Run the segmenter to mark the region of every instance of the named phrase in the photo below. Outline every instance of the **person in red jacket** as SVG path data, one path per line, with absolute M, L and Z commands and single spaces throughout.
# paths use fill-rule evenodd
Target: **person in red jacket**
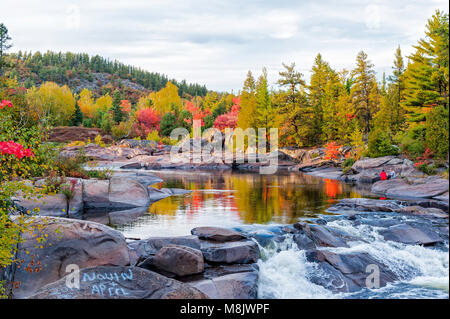
M 383 180 L 387 180 L 387 175 L 384 169 L 383 169 L 381 173 L 380 174 L 380 179 Z

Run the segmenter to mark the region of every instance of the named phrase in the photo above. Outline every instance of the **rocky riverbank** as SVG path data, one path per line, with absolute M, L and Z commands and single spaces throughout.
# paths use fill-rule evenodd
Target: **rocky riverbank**
M 140 240 L 128 240 L 119 232 L 107 226 L 92 221 L 35 215 L 33 222 L 47 240 L 42 242 L 30 234 L 24 234 L 24 241 L 19 245 L 16 257 L 19 263 L 3 272 L 2 276 L 8 283 L 8 290 L 11 298 L 104 299 L 129 298 L 260 298 L 260 271 L 268 257 L 267 251 L 277 247 L 276 251 L 283 251 L 283 243 L 290 241 L 316 270 L 307 278 L 313 283 L 335 294 L 356 292 L 366 289 L 367 267 L 377 267 L 380 271 L 380 288 L 417 274 L 394 268 L 388 259 L 381 257 L 384 252 L 376 250 L 379 240 L 400 250 L 409 247 L 431 247 L 436 250 L 448 250 L 448 207 L 435 200 L 388 200 L 353 198 L 340 201 L 328 209 L 329 215 L 307 219 L 291 225 L 244 225 L 230 229 L 211 227 L 195 227 L 189 236 L 163 237 L 151 237 Z M 66 284 L 70 277 L 70 265 L 77 265 L 80 269 L 80 288 L 68 288 Z M 373 245 L 373 250 L 358 250 L 359 245 Z
M 130 222 L 147 213 L 151 204 L 166 197 L 186 194 L 184 189 L 158 189 L 151 186 L 163 181 L 144 169 L 135 170 L 131 168 L 153 168 L 137 160 L 144 156 L 166 160 L 167 154 L 134 156 L 119 162 L 117 157 L 103 163 L 128 168 L 116 170 L 110 180 L 89 179 L 72 179 L 74 186 L 74 196 L 69 200 L 62 194 L 47 195 L 38 202 L 18 197 L 19 205 L 28 210 L 39 207 L 40 213 L 31 217 L 40 235 L 23 234 L 23 241 L 19 244 L 16 257 L 18 263 L 0 272 L 0 277 L 7 282 L 7 292 L 11 298 L 104 299 L 129 298 L 232 298 L 274 297 L 259 290 L 267 288 L 266 283 L 276 280 L 265 272 L 261 280 L 261 268 L 270 257 L 268 251 L 283 251 L 288 243 L 316 270 L 307 276 L 310 282 L 334 294 L 353 293 L 366 289 L 368 266 L 378 268 L 380 288 L 418 274 L 412 265 L 393 265 L 391 260 L 382 257 L 383 252 L 377 250 L 380 241 L 393 249 L 410 249 L 407 247 L 429 247 L 437 251 L 448 251 L 449 232 L 448 225 L 448 181 L 438 177 L 423 177 L 408 160 L 392 157 L 358 160 L 346 174 L 332 164 L 320 159 L 310 150 L 300 156 L 316 164 L 299 164 L 280 153 L 290 170 L 305 170 L 314 175 L 368 185 L 373 193 L 390 199 L 355 198 L 342 200 L 327 209 L 330 215 L 302 220 L 292 225 L 245 225 L 231 229 L 212 227 L 195 227 L 189 236 L 165 237 L 150 237 L 143 239 L 126 239 L 122 233 L 110 227 Z M 70 270 L 75 265 L 80 268 L 80 288 L 68 288 L 66 284 L 71 277 Z M 397 170 L 398 178 L 385 181 L 376 181 L 381 168 Z M 33 181 L 34 187 L 41 187 L 46 180 Z M 92 146 L 92 154 L 97 154 L 97 146 Z
M 334 179 L 349 183 L 364 184 L 366 188 L 370 188 L 373 193 L 382 196 L 396 198 L 432 198 L 449 203 L 449 193 L 448 180 L 435 176 L 426 176 L 421 172 L 417 170 L 413 162 L 405 158 L 394 156 L 362 159 L 355 162 L 350 168 L 343 172 L 341 165 L 346 153 L 349 149 L 341 148 L 337 159 L 333 161 L 325 159 L 325 152 L 323 148 L 303 149 L 293 149 L 284 148 L 269 154 L 268 158 L 278 158 L 278 171 L 298 171 L 325 178 Z M 255 171 L 268 163 L 225 163 L 223 153 L 213 157 L 217 160 L 213 163 L 204 162 L 194 163 L 192 152 L 190 155 L 191 161 L 185 162 L 174 162 L 170 154 L 170 146 L 158 146 L 155 142 L 147 141 L 124 140 L 118 145 L 105 148 L 92 143 L 83 148 L 88 158 L 98 161 L 98 165 L 124 169 L 157 170 L 167 169 L 180 170 L 232 170 Z M 382 169 L 388 172 L 392 170 L 396 172 L 396 178 L 388 181 L 380 181 L 379 175 Z M 66 147 L 61 153 L 61 156 L 76 156 L 80 146 Z
M 257 294 L 258 268 L 255 264 L 259 257 L 259 249 L 257 244 L 233 230 L 206 227 L 194 229 L 191 236 L 155 238 L 135 241 L 128 243 L 121 233 L 106 226 L 95 222 L 54 217 L 34 216 L 33 223 L 47 239 L 43 242 L 29 234 L 24 234 L 23 242 L 19 244 L 16 257 L 19 262 L 3 271 L 2 277 L 7 281 L 7 290 L 11 298 L 78 299 L 153 299 L 256 298 Z M 74 265 L 80 269 L 80 288 L 68 287 L 67 282 Z

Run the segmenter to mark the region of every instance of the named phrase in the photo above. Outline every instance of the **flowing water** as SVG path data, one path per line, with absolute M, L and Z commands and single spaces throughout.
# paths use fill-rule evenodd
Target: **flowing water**
M 328 220 L 327 225 L 346 232 L 360 239 L 349 243 L 350 247 L 328 249 L 339 253 L 366 252 L 385 265 L 402 280 L 378 289 L 364 289 L 355 293 L 334 293 L 319 285 L 314 284 L 311 278 L 321 274 L 315 263 L 306 261 L 305 251 L 299 250 L 289 236 L 282 243 L 273 241 L 261 248 L 263 258 L 259 260 L 260 274 L 258 293 L 260 298 L 449 298 L 449 252 L 448 242 L 436 248 L 402 244 L 384 240 L 378 232 L 379 228 L 370 225 L 370 220 L 376 218 L 376 214 L 368 215 L 368 223 L 356 226 L 346 219 L 327 212 L 327 208 L 343 198 L 362 197 L 375 197 L 369 191 L 359 188 L 355 188 L 335 180 L 319 178 L 299 173 L 280 173 L 276 175 L 262 175 L 254 173 L 154 171 L 165 181 L 155 187 L 181 188 L 191 190 L 190 194 L 169 197 L 150 205 L 148 214 L 131 223 L 118 228 L 128 237 L 139 238 L 188 235 L 192 228 L 200 226 L 215 226 L 235 228 L 244 231 L 269 231 L 280 225 L 295 223 L 300 220 L 320 218 Z

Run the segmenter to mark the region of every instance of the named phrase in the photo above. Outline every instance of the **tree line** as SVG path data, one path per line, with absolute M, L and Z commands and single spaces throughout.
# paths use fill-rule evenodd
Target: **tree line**
M 311 69 L 310 83 L 306 83 L 303 75 L 295 69 L 295 63 L 283 65 L 283 71 L 279 72 L 278 89 L 269 89 L 266 68 L 256 80 L 251 71 L 248 72 L 241 94 L 241 111 L 238 118 L 238 126 L 242 128 L 275 127 L 280 128 L 280 144 L 286 146 L 317 146 L 332 141 L 361 150 L 358 155 L 378 156 L 396 154 L 401 151 L 415 157 L 427 152 L 441 158 L 448 158 L 449 53 L 448 14 L 438 10 L 427 22 L 425 35 L 414 47 L 415 51 L 405 60 L 399 46 L 395 51 L 393 58 L 392 74 L 387 77 L 384 73 L 381 82 L 377 81 L 374 67 L 365 51 L 358 52 L 354 69 L 337 71 L 318 53 Z M 367 143 L 369 148 L 362 152 Z

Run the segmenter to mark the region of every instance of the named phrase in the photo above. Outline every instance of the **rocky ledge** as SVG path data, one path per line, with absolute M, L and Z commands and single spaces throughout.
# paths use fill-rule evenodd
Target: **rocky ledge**
M 257 298 L 258 267 L 255 265 L 259 257 L 258 245 L 235 231 L 219 228 L 195 229 L 191 232 L 199 235 L 172 237 L 149 238 L 128 243 L 120 232 L 101 224 L 93 222 L 55 217 L 32 216 L 32 225 L 39 230 L 39 238 L 30 234 L 24 234 L 23 241 L 19 244 L 16 256 L 17 263 L 4 270 L 0 275 L 7 284 L 7 292 L 11 298 L 78 299 L 124 299 L 149 298 L 154 299 L 250 298 Z M 70 288 L 66 284 L 71 278 L 74 264 L 80 269 L 80 286 Z
M 164 198 L 175 195 L 183 195 L 189 192 L 183 189 L 154 188 L 150 186 L 163 181 L 158 177 L 146 171 L 138 172 L 123 171 L 115 172 L 112 178 L 105 180 L 68 178 L 66 183 L 74 183 L 73 196 L 69 201 L 64 194 L 50 194 L 37 198 L 22 198 L 19 193 L 15 198 L 20 207 L 31 212 L 38 208 L 38 214 L 43 216 L 66 217 L 93 220 L 104 224 L 117 225 L 129 222 L 147 213 L 149 205 Z M 40 188 L 47 182 L 43 179 L 34 182 L 33 186 Z

